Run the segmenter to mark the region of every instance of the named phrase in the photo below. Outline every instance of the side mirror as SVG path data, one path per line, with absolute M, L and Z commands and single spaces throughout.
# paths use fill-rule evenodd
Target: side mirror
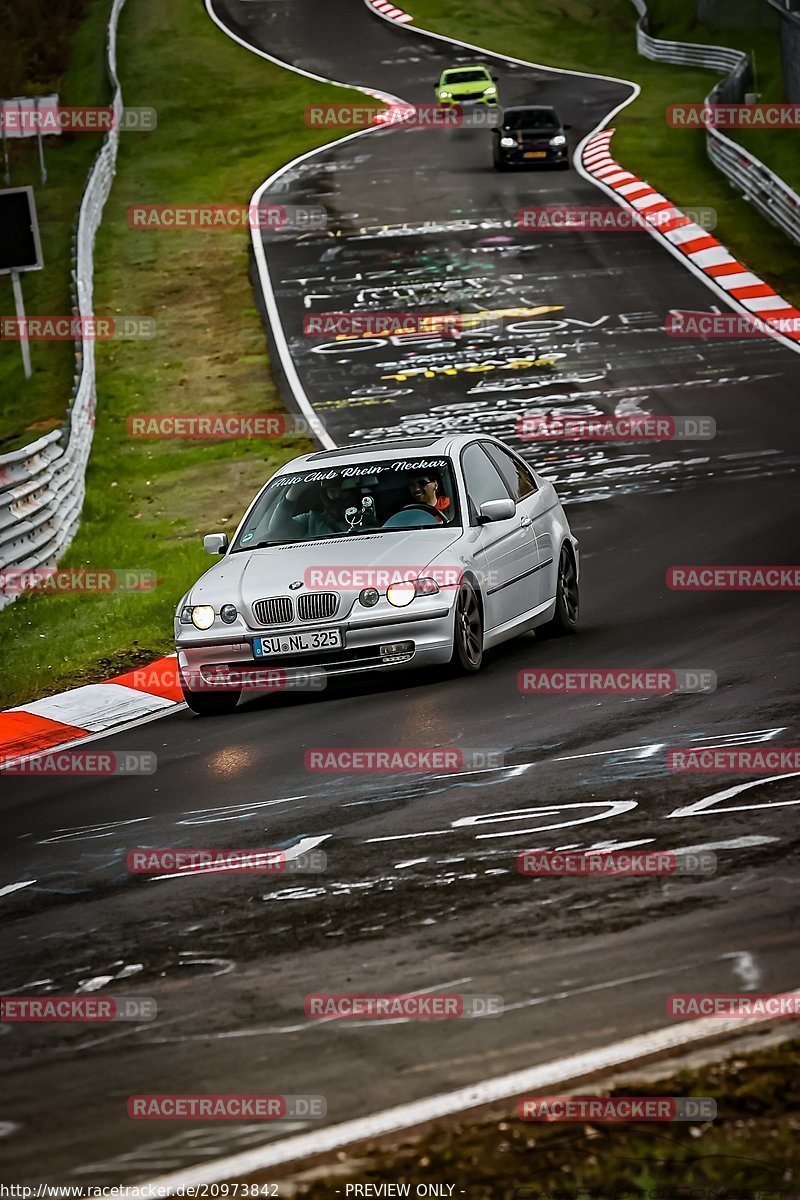
M 495 76 L 491 76 L 493 82 L 498 83 L 499 81 L 499 77 Z
M 487 501 L 479 507 L 479 519 L 480 523 L 485 523 L 506 520 L 514 517 L 516 510 L 515 502 L 510 498 Z
M 565 130 L 570 129 L 573 127 L 571 123 L 563 123 L 562 128 Z
M 227 551 L 229 544 L 228 534 L 224 533 L 213 533 L 204 536 L 203 543 L 206 552 L 213 555 L 219 555 L 223 554 Z

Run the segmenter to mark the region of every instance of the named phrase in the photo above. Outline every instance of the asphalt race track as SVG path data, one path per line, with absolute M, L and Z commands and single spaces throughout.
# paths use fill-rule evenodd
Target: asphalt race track
M 540 233 L 516 228 L 517 211 L 528 204 L 606 204 L 605 196 L 573 170 L 495 174 L 486 129 L 378 130 L 315 154 L 277 180 L 266 199 L 328 209 L 330 229 L 300 238 L 265 233 L 264 248 L 286 338 L 305 394 L 339 446 L 401 433 L 480 428 L 513 442 L 557 484 L 582 547 L 582 633 L 547 643 L 529 635 L 490 654 L 479 679 L 397 675 L 302 696 L 252 701 L 231 717 L 198 720 L 185 711 L 97 741 L 95 747 L 156 751 L 155 776 L 101 781 L 3 778 L 0 887 L 5 994 L 88 990 L 157 999 L 156 1021 L 104 1025 L 0 1025 L 3 1072 L 0 1149 L 7 1179 L 128 1184 L 312 1127 L 312 1122 L 143 1124 L 127 1119 L 126 1098 L 135 1092 L 323 1094 L 331 1124 L 665 1025 L 670 992 L 785 991 L 800 984 L 796 907 L 798 779 L 670 773 L 664 756 L 671 747 L 798 745 L 796 605 L 792 594 L 671 592 L 664 577 L 671 564 L 790 564 L 797 544 L 800 357 L 767 337 L 700 341 L 667 337 L 662 327 L 670 309 L 712 310 L 716 296 L 645 233 Z M 358 0 L 215 0 L 216 16 L 241 39 L 305 71 L 426 103 L 443 66 L 480 57 L 379 20 Z M 382 338 L 344 346 L 303 334 L 308 312 L 407 310 L 438 305 L 438 311 L 527 310 L 499 332 L 400 345 Z M 719 861 L 712 877 L 553 879 L 520 876 L 515 854 L 528 847 L 713 848 Z M 539 412 L 713 416 L 718 434 L 712 441 L 552 447 L 517 440 L 517 418 Z M 297 847 L 324 850 L 328 869 L 319 874 L 141 879 L 127 873 L 126 852 L 137 846 Z M 304 1016 L 307 992 L 405 992 L 425 990 L 502 996 L 502 1016 L 437 1022 L 318 1022 Z M 665 696 L 520 695 L 520 669 L 588 666 L 712 669 L 719 679 L 716 692 Z M 532 98 L 557 105 L 573 146 L 630 93 L 626 84 L 493 61 L 504 104 Z M 502 753 L 504 765 L 444 775 L 313 774 L 303 766 L 309 747 L 452 746 Z

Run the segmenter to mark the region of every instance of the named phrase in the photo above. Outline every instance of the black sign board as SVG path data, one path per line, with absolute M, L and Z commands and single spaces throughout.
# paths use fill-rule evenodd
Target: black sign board
M 41 269 L 43 264 L 33 191 L 31 186 L 0 190 L 0 273 Z

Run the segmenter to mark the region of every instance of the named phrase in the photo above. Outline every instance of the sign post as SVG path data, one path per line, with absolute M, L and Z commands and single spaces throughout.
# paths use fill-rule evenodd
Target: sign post
M 29 343 L 25 318 L 24 299 L 18 270 L 11 270 L 12 287 L 15 303 L 16 315 L 20 323 L 20 344 L 25 378 L 30 380 L 32 372 Z

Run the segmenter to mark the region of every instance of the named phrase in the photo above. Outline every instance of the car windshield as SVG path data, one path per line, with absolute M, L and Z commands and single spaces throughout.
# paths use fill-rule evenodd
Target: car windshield
M 353 537 L 381 530 L 392 531 L 442 527 L 461 524 L 451 461 L 445 458 L 410 457 L 375 461 L 337 462 L 277 476 L 266 487 L 253 507 L 232 547 L 234 552 L 271 545 L 329 538 Z
M 443 75 L 443 82 L 447 84 L 454 84 L 472 82 L 485 82 L 489 79 L 488 72 L 482 69 L 472 69 L 447 72 Z
M 503 122 L 503 127 L 511 130 L 532 129 L 545 129 L 555 131 L 560 127 L 558 119 L 552 111 L 531 109 L 513 112 L 506 111 Z

